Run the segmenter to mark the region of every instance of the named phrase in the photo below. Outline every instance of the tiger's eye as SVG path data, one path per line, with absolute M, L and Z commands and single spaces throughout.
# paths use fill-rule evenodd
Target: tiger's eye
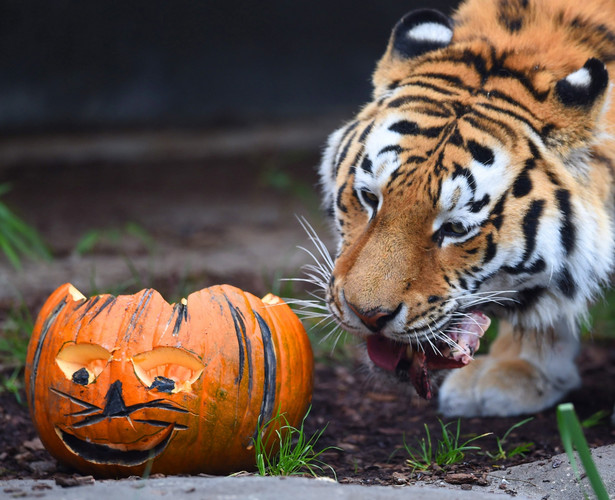
M 468 233 L 468 229 L 462 224 L 458 222 L 450 222 L 446 224 L 442 227 L 444 233 L 453 236 L 462 236 Z
M 371 207 L 375 211 L 377 210 L 379 203 L 379 199 L 378 195 L 366 189 L 361 189 L 360 193 L 364 203 Z
M 362 192 L 364 197 L 370 202 L 373 203 L 378 203 L 378 196 L 372 192 L 371 191 L 363 190 Z

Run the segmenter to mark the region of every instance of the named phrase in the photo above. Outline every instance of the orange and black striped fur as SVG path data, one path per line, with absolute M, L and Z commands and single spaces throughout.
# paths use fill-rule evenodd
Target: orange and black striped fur
M 615 0 L 471 0 L 462 4 L 451 18 L 430 9 L 411 12 L 399 21 L 373 76 L 373 98 L 352 120 L 331 135 L 320 168 L 324 200 L 340 240 L 327 292 L 328 307 L 341 326 L 366 338 L 376 336 L 418 348 L 440 338 L 475 309 L 500 319 L 500 332 L 488 355 L 476 358 L 468 366 L 451 372 L 439 389 L 440 408 L 446 415 L 512 415 L 538 411 L 553 404 L 580 382 L 574 360 L 578 348 L 577 325 L 613 270 L 615 243 L 613 195 L 615 170 L 615 107 L 611 105 L 609 74 L 615 75 Z

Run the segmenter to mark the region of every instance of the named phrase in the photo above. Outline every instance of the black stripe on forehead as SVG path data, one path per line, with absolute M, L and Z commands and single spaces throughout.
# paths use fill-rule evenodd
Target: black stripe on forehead
M 477 185 L 476 180 L 473 174 L 470 169 L 463 167 L 457 163 L 454 163 L 454 169 L 452 174 L 451 179 L 454 180 L 458 177 L 465 177 L 473 195 L 475 194 Z

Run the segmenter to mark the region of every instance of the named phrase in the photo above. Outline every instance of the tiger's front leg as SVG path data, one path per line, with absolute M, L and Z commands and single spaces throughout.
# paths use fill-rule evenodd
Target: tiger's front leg
M 533 331 L 517 331 L 507 322 L 501 321 L 497 339 L 493 342 L 488 355 L 479 356 L 466 367 L 453 371 L 448 375 L 440 389 L 439 398 L 439 410 L 447 416 L 512 416 L 538 412 L 551 406 L 560 400 L 566 393 L 580 385 L 580 378 L 574 360 L 578 352 L 579 344 L 577 333 L 564 320 L 549 332 L 540 334 Z

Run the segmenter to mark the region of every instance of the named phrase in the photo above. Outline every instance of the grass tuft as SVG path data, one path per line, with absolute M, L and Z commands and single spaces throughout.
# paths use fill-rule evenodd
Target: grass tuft
M 417 447 L 411 447 L 406 443 L 404 434 L 403 443 L 404 447 L 410 458 L 407 459 L 407 464 L 415 470 L 427 470 L 434 463 L 441 467 L 455 464 L 460 462 L 465 458 L 465 453 L 469 451 L 480 450 L 480 446 L 469 446 L 475 441 L 491 434 L 487 433 L 460 442 L 460 419 L 457 420 L 455 430 L 450 430 L 455 422 L 444 423 L 438 418 L 441 430 L 441 439 L 436 439 L 434 443 L 428 427 L 425 423 L 424 425 L 426 436 L 419 441 Z
M 508 437 L 513 430 L 518 428 L 532 420 L 533 420 L 533 417 L 529 417 L 511 426 L 504 434 L 501 438 L 496 435 L 497 452 L 493 453 L 485 452 L 491 459 L 495 461 L 508 459 L 518 455 L 524 457 L 535 443 L 523 443 L 513 448 L 506 450 L 504 446 L 507 442 Z
M 21 219 L 8 208 L 6 204 L 0 201 L 0 248 L 13 267 L 19 270 L 22 270 L 22 258 L 40 259 L 47 260 L 51 259 L 51 254 L 36 230 Z M 0 197 L 6 194 L 11 188 L 9 184 L 0 184 Z
M 305 421 L 310 411 L 311 407 L 304 417 L 299 428 L 291 426 L 283 413 L 277 415 L 260 427 L 256 437 L 253 441 L 258 472 L 262 476 L 282 476 L 299 475 L 307 473 L 315 477 L 327 468 L 335 475 L 334 469 L 318 458 L 326 451 L 335 447 L 329 447 L 316 451 L 315 447 L 326 428 L 318 431 L 310 437 L 307 437 L 304 428 Z M 268 427 L 272 427 L 276 430 L 263 440 Z

